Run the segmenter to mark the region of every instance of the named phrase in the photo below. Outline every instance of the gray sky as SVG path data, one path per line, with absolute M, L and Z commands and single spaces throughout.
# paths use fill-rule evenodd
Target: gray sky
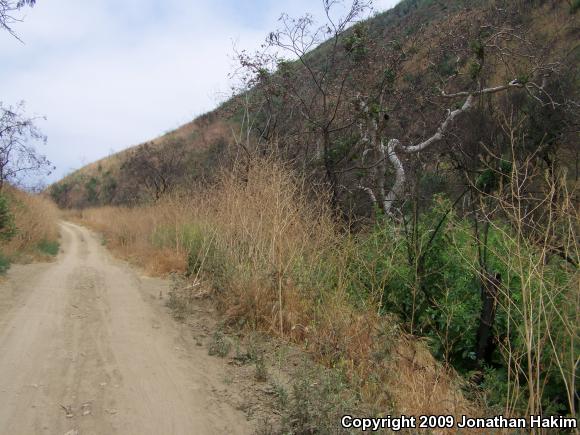
M 58 168 L 48 181 L 52 181 L 79 167 L 109 154 L 150 139 L 190 121 L 195 117 L 217 106 L 229 89 L 228 75 L 234 68 L 232 57 L 234 46 L 251 50 L 258 48 L 268 32 L 276 28 L 277 20 L 283 11 L 295 16 L 308 12 L 320 17 L 322 2 L 314 0 L 296 0 L 284 2 L 269 0 L 242 1 L 220 0 L 39 0 L 35 7 L 24 11 L 23 22 L 14 26 L 24 45 L 5 32 L 0 33 L 0 101 L 7 105 L 14 105 L 21 100 L 25 101 L 28 114 L 47 116 L 38 124 L 48 137 L 48 144 L 40 149 Z M 374 0 L 375 10 L 381 11 L 392 7 L 399 0 Z

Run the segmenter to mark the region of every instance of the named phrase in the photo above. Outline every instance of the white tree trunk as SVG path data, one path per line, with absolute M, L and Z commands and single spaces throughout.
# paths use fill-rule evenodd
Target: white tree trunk
M 505 85 L 487 88 L 474 92 L 461 92 L 453 94 L 442 94 L 444 98 L 450 98 L 467 97 L 462 107 L 449 112 L 435 133 L 427 139 L 419 143 L 405 146 L 397 139 L 391 139 L 385 148 L 381 141 L 377 146 L 380 150 L 379 154 L 384 161 L 385 153 L 395 172 L 395 180 L 391 188 L 385 196 L 382 204 L 385 214 L 392 214 L 395 201 L 401 197 L 404 191 L 406 182 L 406 176 L 404 167 L 397 153 L 398 150 L 406 154 L 413 154 L 424 150 L 443 139 L 447 131 L 456 119 L 462 114 L 471 110 L 475 107 L 476 97 L 486 94 L 491 94 L 506 91 L 513 88 L 521 88 L 526 87 L 515 80 L 514 80 Z M 385 192 L 384 179 L 384 171 L 383 173 L 383 179 L 377 178 L 377 190 Z

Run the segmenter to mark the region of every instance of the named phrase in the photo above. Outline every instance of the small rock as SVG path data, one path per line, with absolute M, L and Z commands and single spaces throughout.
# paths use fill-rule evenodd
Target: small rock
M 81 408 L 82 414 L 84 416 L 90 415 L 91 414 L 91 410 L 90 403 L 86 402 L 88 403 L 83 404 Z
M 63 409 L 65 412 L 66 418 L 73 418 L 74 416 L 71 405 L 66 406 L 62 405 L 60 405 Z
M 79 431 L 76 429 L 72 429 L 74 430 L 71 430 L 65 433 L 64 435 L 79 435 Z
M 270 395 L 275 394 L 275 390 L 271 387 L 270 386 L 266 386 L 259 390 L 266 394 Z

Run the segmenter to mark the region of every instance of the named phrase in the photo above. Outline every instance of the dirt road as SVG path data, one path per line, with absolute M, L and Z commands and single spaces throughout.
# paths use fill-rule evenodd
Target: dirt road
M 62 223 L 62 251 L 55 263 L 14 266 L 5 282 L 0 285 L 0 434 L 22 435 L 39 434 L 210 434 L 251 433 L 250 428 L 243 414 L 220 400 L 215 391 L 223 386 L 221 368 L 205 350 L 188 344 L 181 330 L 154 296 L 160 286 L 151 286 L 151 280 L 142 278 L 123 263 L 112 258 L 93 234 L 84 228 L 68 223 Z

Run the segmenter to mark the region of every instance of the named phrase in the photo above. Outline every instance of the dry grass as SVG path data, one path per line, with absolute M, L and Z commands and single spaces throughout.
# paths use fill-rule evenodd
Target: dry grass
M 39 258 L 45 256 L 39 248 L 42 243 L 49 242 L 55 243 L 59 238 L 58 223 L 59 213 L 57 207 L 48 199 L 40 195 L 34 195 L 9 186 L 5 186 L 3 193 L 8 197 L 10 209 L 14 216 L 15 224 L 17 231 L 15 237 L 1 247 L 3 254 L 13 259 Z
M 377 412 L 396 411 L 411 414 L 477 414 L 461 395 L 457 376 L 437 363 L 422 343 L 400 332 L 393 320 L 377 314 L 377 304 L 370 300 L 362 306 L 351 301 L 346 288 L 346 264 L 352 256 L 353 242 L 334 222 L 323 198 L 313 199 L 307 195 L 303 180 L 278 163 L 270 160 L 253 162 L 247 172 L 240 170 L 222 174 L 218 185 L 201 191 L 176 193 L 153 205 L 136 208 L 117 208 L 107 207 L 79 212 L 75 218 L 103 233 L 109 246 L 117 253 L 144 267 L 151 273 L 189 272 L 191 279 L 202 283 L 191 290 L 211 289 L 226 319 L 232 324 L 268 332 L 286 340 L 303 344 L 321 363 L 344 371 L 368 408 Z

